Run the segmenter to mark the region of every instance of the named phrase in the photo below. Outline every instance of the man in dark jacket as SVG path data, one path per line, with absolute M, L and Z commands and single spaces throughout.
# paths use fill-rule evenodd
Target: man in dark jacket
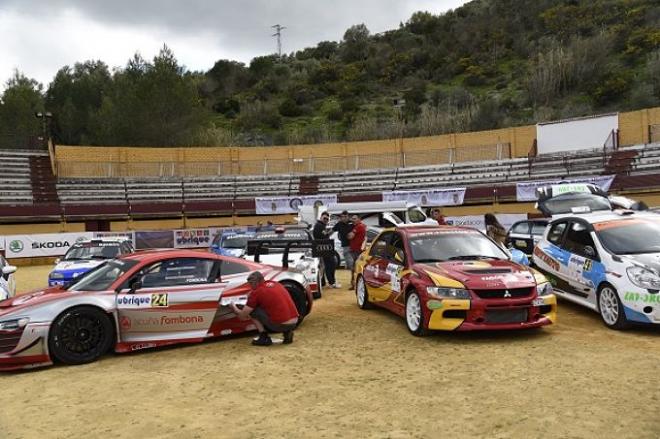
M 328 229 L 329 215 L 327 212 L 323 212 L 320 218 L 314 226 L 312 234 L 314 239 L 328 239 L 333 232 L 332 229 Z M 335 278 L 336 264 L 334 255 L 323 257 L 323 261 L 325 273 L 325 278 L 331 288 L 339 288 L 342 286 L 337 283 Z
M 332 230 L 336 232 L 341 243 L 345 266 L 349 270 L 353 271 L 353 266 L 354 260 L 350 248 L 350 241 L 349 234 L 353 229 L 353 224 L 349 218 L 349 212 L 345 210 L 340 215 L 340 219 L 334 226 Z

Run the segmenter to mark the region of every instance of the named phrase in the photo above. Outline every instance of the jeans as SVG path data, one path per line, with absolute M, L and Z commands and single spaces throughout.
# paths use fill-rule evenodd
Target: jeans
M 336 262 L 334 255 L 333 256 L 323 257 L 323 261 L 325 274 L 325 277 L 330 285 L 334 285 L 336 282 L 335 278 Z
M 354 259 L 353 254 L 349 246 L 346 247 L 342 247 L 342 251 L 344 259 L 345 264 L 345 268 L 352 271 L 353 269 L 354 263 Z

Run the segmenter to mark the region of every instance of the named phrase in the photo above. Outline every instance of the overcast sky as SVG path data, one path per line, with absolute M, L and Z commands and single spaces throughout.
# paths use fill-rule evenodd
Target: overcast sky
M 287 27 L 282 33 L 283 53 L 289 53 L 328 40 L 340 41 L 346 29 L 355 24 L 365 23 L 372 33 L 397 28 L 400 22 L 408 21 L 413 12 L 421 10 L 439 14 L 462 5 L 466 0 L 335 0 L 331 2 L 314 0 L 113 0 L 0 0 L 0 90 L 4 90 L 5 84 L 15 69 L 47 86 L 61 67 L 88 60 L 102 60 L 111 67 L 123 67 L 136 51 L 149 61 L 165 43 L 172 49 L 179 62 L 190 70 L 209 70 L 218 59 L 237 60 L 248 64 L 253 57 L 276 52 L 276 41 L 272 36 L 274 23 Z

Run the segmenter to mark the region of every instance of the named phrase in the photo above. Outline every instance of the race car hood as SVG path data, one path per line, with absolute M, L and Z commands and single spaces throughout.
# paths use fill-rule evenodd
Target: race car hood
M 634 263 L 640 264 L 657 272 L 660 273 L 660 253 L 648 253 L 644 254 L 640 254 L 628 255 L 622 256 L 626 259 Z
M 535 277 L 528 268 L 505 260 L 481 260 L 479 261 L 452 261 L 423 264 L 417 264 L 415 267 L 418 272 L 425 272 L 437 286 L 444 286 L 456 288 L 481 289 L 502 289 L 531 287 L 536 285 Z M 457 281 L 462 285 L 458 286 Z
M 105 259 L 94 259 L 90 260 L 79 260 L 61 261 L 54 267 L 53 272 L 56 272 L 66 274 L 71 273 L 69 274 L 84 272 L 88 271 L 96 267 L 106 261 Z
M 8 300 L 0 301 L 0 318 L 7 314 L 29 307 L 46 303 L 54 300 L 58 300 L 71 295 L 75 293 L 65 290 L 60 285 L 48 288 L 34 291 L 7 299 Z

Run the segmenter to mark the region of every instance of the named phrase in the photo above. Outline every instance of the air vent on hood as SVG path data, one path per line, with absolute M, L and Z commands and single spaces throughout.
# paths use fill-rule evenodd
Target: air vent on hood
M 464 272 L 474 274 L 497 274 L 510 273 L 513 271 L 509 268 L 486 268 L 484 269 L 479 269 L 463 270 Z

